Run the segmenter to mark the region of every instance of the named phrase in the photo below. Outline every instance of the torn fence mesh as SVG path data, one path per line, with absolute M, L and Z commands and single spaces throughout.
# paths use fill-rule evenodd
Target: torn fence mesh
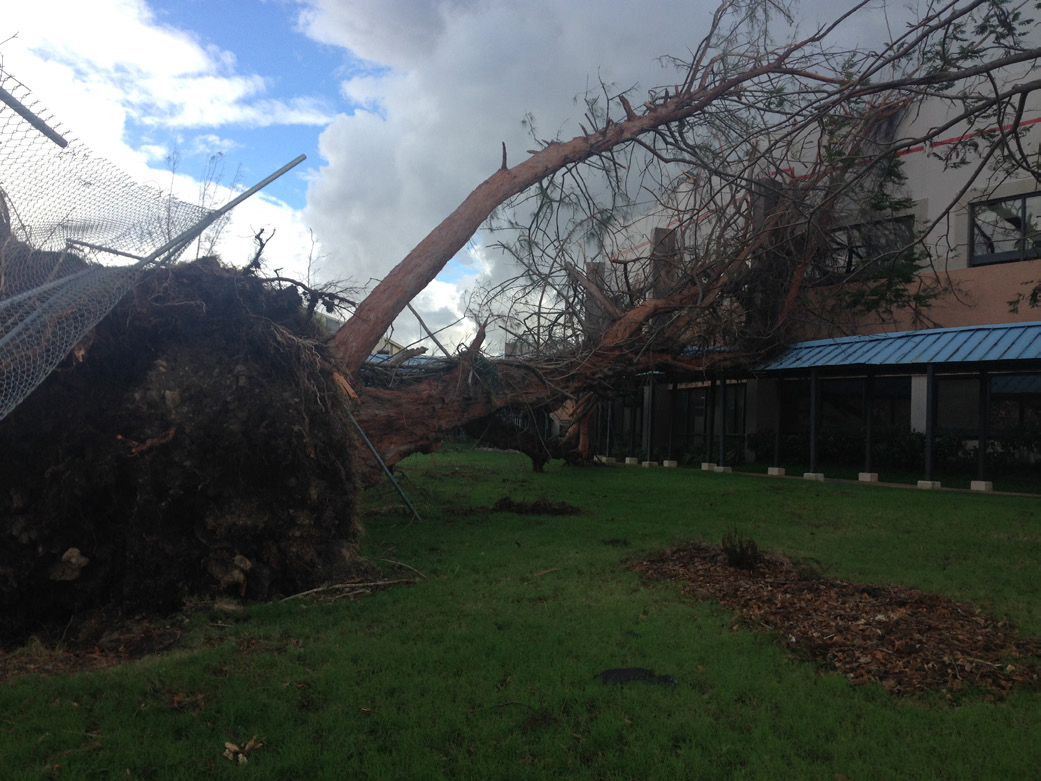
M 155 251 L 199 225 L 204 228 L 213 211 L 180 201 L 154 187 L 137 184 L 115 166 L 66 134 L 24 85 L 0 69 L 0 419 L 7 415 L 68 355 L 90 329 L 111 310 L 149 264 L 173 261 L 192 240 L 181 241 L 157 256 Z M 55 139 L 67 141 L 64 148 Z

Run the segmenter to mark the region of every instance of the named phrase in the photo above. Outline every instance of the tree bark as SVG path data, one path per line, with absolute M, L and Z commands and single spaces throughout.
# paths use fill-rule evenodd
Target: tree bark
M 748 357 L 722 350 L 683 357 L 651 350 L 629 351 L 625 345 L 632 327 L 618 330 L 615 341 L 604 340 L 593 352 L 554 364 L 505 360 L 487 361 L 487 366 L 495 368 L 495 378 L 481 378 L 465 358 L 407 387 L 383 388 L 371 386 L 358 386 L 360 402 L 355 415 L 362 428 L 378 448 L 382 459 L 389 466 L 416 452 L 431 452 L 450 432 L 488 418 L 503 409 L 554 408 L 583 394 L 575 408 L 575 423 L 587 417 L 596 395 L 588 390 L 597 387 L 607 394 L 620 378 L 652 369 L 667 371 L 676 376 L 699 377 L 721 365 L 731 366 Z M 534 467 L 538 472 L 546 451 L 521 441 L 496 440 L 496 445 L 517 448 L 532 457 Z M 575 425 L 571 440 L 561 443 L 560 454 L 576 457 L 590 444 L 581 440 L 581 426 Z M 380 480 L 379 465 L 373 460 L 363 478 L 367 483 Z M 659 308 L 645 307 L 643 311 L 660 313 L 664 304 L 659 302 Z M 558 455 L 558 447 L 552 448 L 552 455 Z

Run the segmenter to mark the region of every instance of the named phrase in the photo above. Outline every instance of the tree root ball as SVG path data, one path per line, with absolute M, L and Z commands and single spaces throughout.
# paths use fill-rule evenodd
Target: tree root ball
M 0 424 L 0 640 L 56 626 L 68 632 L 78 616 L 100 607 L 139 612 L 177 611 L 185 601 L 224 593 L 257 599 L 304 590 L 352 568 L 359 539 L 355 433 L 313 324 L 305 315 L 295 288 L 273 288 L 210 259 L 150 272 L 41 386 Z

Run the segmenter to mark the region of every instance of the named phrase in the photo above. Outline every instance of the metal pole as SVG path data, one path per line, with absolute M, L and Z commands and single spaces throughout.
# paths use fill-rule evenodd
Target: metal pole
M 863 395 L 863 409 L 865 432 L 864 471 L 870 473 L 872 469 L 873 410 L 874 402 L 874 376 L 870 373 L 864 378 Z
M 811 369 L 810 380 L 810 464 L 809 468 L 811 473 L 817 473 L 817 446 L 818 424 L 818 411 L 820 400 L 818 371 L 815 369 Z
M 0 99 L 33 127 L 62 148 L 67 147 L 68 141 L 48 125 L 19 101 L 8 91 L 0 87 Z
M 715 428 L 715 390 L 716 380 L 712 379 L 706 393 L 704 405 L 704 414 L 705 454 L 704 461 L 709 462 L 711 458 L 713 439 Z
M 783 378 L 778 378 L 776 382 L 775 391 L 775 435 L 773 461 L 773 467 L 780 467 L 781 453 L 781 431 L 783 419 L 782 411 L 782 398 Z
M 685 397 L 684 401 L 685 407 L 684 449 L 684 453 L 692 453 L 691 432 L 691 403 L 693 395 L 693 391 L 690 387 L 685 390 Z
M 412 513 L 415 520 L 422 520 L 417 511 L 379 454 L 346 404 L 342 405 L 374 457 L 399 494 L 403 501 Z
M 602 410 L 602 406 L 599 399 L 596 406 L 596 449 L 593 451 L 595 455 L 600 453 L 601 451 L 600 447 L 603 441 Z
M 653 456 L 654 448 L 654 427 L 655 385 L 652 377 L 645 389 L 644 394 L 643 427 L 643 442 L 644 458 L 647 462 L 655 460 Z
M 637 393 L 632 393 L 633 405 L 630 409 L 629 420 L 629 430 L 628 457 L 634 456 L 636 431 L 636 422 L 637 418 L 636 403 L 637 398 L 642 395 L 642 389 Z M 642 414 L 642 404 L 640 413 Z
M 721 379 L 720 383 L 719 404 L 719 431 L 718 454 L 719 458 L 717 463 L 723 467 L 726 463 L 726 444 L 727 428 L 726 424 L 727 406 L 727 387 L 725 379 Z
M 979 381 L 978 424 L 978 451 L 977 456 L 978 480 L 985 481 L 986 454 L 989 437 L 990 391 L 990 380 L 988 371 L 984 369 L 980 373 Z
M 410 302 L 405 305 L 416 318 L 422 329 L 441 351 L 445 356 L 451 359 L 452 357 L 451 353 L 446 349 L 436 337 L 434 333 L 428 327 L 417 311 Z
M 931 363 L 927 365 L 926 380 L 926 421 L 925 444 L 925 479 L 933 482 L 934 468 L 934 447 L 936 404 L 936 386 L 935 365 Z
M 674 433 L 678 390 L 675 383 L 669 390 L 669 413 L 668 428 L 667 451 L 667 457 L 670 461 L 674 459 L 673 451 L 674 445 Z
M 193 240 L 208 227 L 245 200 L 265 187 L 305 160 L 307 155 L 302 154 L 282 167 L 220 208 L 200 220 L 193 226 L 168 242 L 142 260 L 140 265 L 144 265 L 170 253 Z

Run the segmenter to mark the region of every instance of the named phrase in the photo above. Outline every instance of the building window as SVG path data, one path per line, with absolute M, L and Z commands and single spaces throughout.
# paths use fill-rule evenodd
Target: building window
M 970 265 L 974 266 L 1035 259 L 1041 257 L 1041 192 L 990 201 L 971 205 Z
M 849 226 L 834 231 L 832 235 L 833 251 L 833 261 L 836 268 L 843 269 L 847 275 L 870 263 L 883 267 L 895 261 L 914 239 L 914 216 L 908 215 L 903 217 Z
M 1016 375 L 999 375 L 991 377 L 991 388 L 990 425 L 991 431 L 1003 436 L 1016 435 L 1023 437 L 1041 437 L 1041 373 Z
M 830 248 L 808 272 L 807 281 L 811 284 L 835 284 L 864 269 L 883 271 L 892 267 L 899 261 L 913 258 L 913 251 L 909 249 L 914 240 L 915 220 L 913 214 L 895 218 L 843 226 L 832 231 L 829 236 Z

